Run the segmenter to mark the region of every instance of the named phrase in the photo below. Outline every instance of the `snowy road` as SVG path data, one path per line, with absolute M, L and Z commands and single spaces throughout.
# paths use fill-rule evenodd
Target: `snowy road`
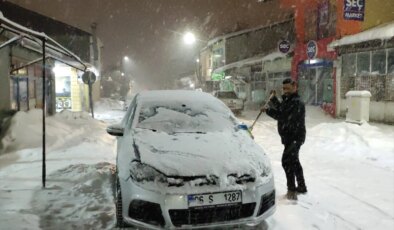
M 124 112 L 107 102 L 98 110 L 97 117 L 104 121 L 93 120 L 83 115 L 76 116 L 66 113 L 48 119 L 48 176 L 47 189 L 41 189 L 41 161 L 40 136 L 33 131 L 39 127 L 40 114 L 31 114 L 18 120 L 21 124 L 15 125 L 14 134 L 9 136 L 11 152 L 0 155 L 0 229 L 112 229 L 115 223 L 112 190 L 115 139 L 105 133 L 105 128 L 108 123 L 114 123 L 120 120 Z M 258 228 L 275 230 L 290 229 L 394 229 L 394 126 L 372 124 L 360 126 L 345 123 L 341 120 L 335 120 L 325 115 L 317 108 L 309 107 L 307 111 L 307 140 L 300 154 L 309 191 L 308 195 L 300 196 L 297 203 L 289 202 L 282 198 L 286 191 L 285 178 L 280 160 L 283 148 L 276 130 L 276 122 L 264 115 L 257 124 L 254 131 L 255 139 L 268 153 L 272 161 L 277 191 L 277 213 Z M 241 119 L 250 124 L 257 112 L 245 112 Z M 34 125 L 26 126 L 23 122 Z
M 345 123 L 341 120 L 335 120 L 323 114 L 318 108 L 309 107 L 307 111 L 307 141 L 301 149 L 300 158 L 303 166 L 309 193 L 300 197 L 296 205 L 284 200 L 283 196 L 286 192 L 286 180 L 281 164 L 281 155 L 283 148 L 276 130 L 276 122 L 264 114 L 254 130 L 255 139 L 267 152 L 271 158 L 274 170 L 278 197 L 278 205 L 276 215 L 267 221 L 271 229 L 394 229 L 394 142 L 394 126 L 372 124 L 360 126 Z M 243 120 L 250 124 L 257 114 L 250 112 L 244 114 Z

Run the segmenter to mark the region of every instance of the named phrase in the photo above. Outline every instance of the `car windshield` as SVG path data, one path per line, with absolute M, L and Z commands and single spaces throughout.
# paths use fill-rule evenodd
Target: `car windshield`
M 150 129 L 154 131 L 159 131 L 169 133 L 196 133 L 219 132 L 227 130 L 233 130 L 236 123 L 233 117 L 228 113 L 222 113 L 208 107 L 203 107 L 193 106 L 193 104 L 174 104 L 170 105 L 166 104 L 146 104 L 142 106 L 139 114 L 137 128 L 146 129 Z
M 236 96 L 235 92 L 218 92 L 217 95 L 218 98 L 229 99 L 237 99 L 237 94 Z

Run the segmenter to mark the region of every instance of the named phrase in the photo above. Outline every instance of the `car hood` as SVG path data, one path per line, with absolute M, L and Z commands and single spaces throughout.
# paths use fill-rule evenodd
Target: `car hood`
M 136 130 L 134 137 L 134 142 L 138 152 L 141 163 L 147 164 L 168 176 L 179 176 L 183 177 L 204 176 L 214 175 L 218 177 L 226 176 L 231 174 L 239 176 L 245 175 L 256 176 L 261 175 L 268 170 L 270 171 L 270 165 L 269 160 L 261 147 L 256 144 L 245 130 L 222 132 L 215 132 L 199 134 L 195 133 L 183 133 L 169 134 L 162 132 L 156 132 L 149 130 Z

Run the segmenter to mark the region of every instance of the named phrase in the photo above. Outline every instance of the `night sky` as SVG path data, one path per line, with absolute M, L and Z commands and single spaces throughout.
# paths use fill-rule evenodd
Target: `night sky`
M 132 72 L 135 77 L 148 83 L 159 83 L 165 81 L 174 71 L 178 74 L 185 71 L 182 66 L 192 66 L 199 49 L 205 46 L 205 41 L 214 36 L 239 29 L 249 28 L 267 24 L 273 20 L 280 20 L 288 17 L 289 13 L 284 13 L 279 10 L 278 1 L 271 1 L 264 3 L 260 3 L 255 0 L 106 0 L 9 0 L 12 2 L 29 9 L 90 32 L 90 25 L 95 21 L 98 25 L 98 35 L 104 44 L 103 55 L 103 64 L 104 70 L 116 64 L 120 64 L 124 55 L 130 56 L 133 63 Z M 193 31 L 200 40 L 195 46 L 187 46 L 183 44 L 181 34 L 187 30 Z

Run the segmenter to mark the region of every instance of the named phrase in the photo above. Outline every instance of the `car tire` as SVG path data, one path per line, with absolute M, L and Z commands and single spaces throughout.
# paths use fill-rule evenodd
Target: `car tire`
M 121 189 L 120 186 L 119 179 L 118 176 L 116 180 L 115 191 L 115 197 L 116 215 L 116 227 L 121 228 L 127 227 L 127 225 L 124 221 L 122 211 L 123 210 Z

